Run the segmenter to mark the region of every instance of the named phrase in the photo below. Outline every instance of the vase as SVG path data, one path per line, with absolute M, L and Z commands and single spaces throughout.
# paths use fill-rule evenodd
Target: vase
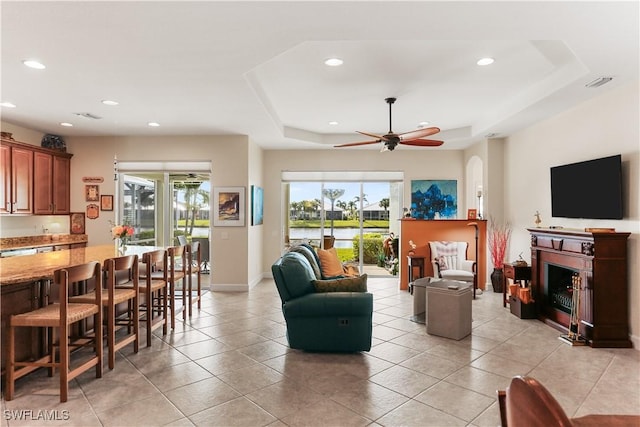
M 127 247 L 127 239 L 121 238 L 119 240 L 119 247 L 118 249 L 120 254 L 124 255 L 126 253 Z
M 502 268 L 494 268 L 494 269 L 490 276 L 492 285 L 494 292 L 499 293 L 503 292 L 503 277 L 504 273 Z

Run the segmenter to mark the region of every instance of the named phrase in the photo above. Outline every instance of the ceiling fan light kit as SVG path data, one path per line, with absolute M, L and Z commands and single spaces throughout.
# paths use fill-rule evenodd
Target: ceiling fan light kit
M 333 147 L 345 147 L 367 145 L 382 142 L 384 143 L 381 151 L 393 151 L 397 145 L 406 145 L 426 147 L 436 147 L 442 145 L 444 141 L 428 139 L 423 138 L 440 132 L 440 128 L 434 127 L 422 128 L 403 133 L 397 134 L 392 131 L 392 106 L 397 99 L 393 97 L 385 98 L 386 103 L 389 105 L 389 130 L 387 134 L 383 135 L 379 135 L 361 131 L 356 131 L 361 134 L 375 139 L 373 140 L 336 145 Z

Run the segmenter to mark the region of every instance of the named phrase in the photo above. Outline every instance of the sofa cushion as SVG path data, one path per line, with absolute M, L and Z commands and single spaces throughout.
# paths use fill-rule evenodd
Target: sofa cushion
M 335 279 L 321 280 L 315 280 L 313 283 L 316 292 L 367 292 L 367 275 L 364 274 L 358 277 L 351 277 Z
M 310 264 L 304 256 L 295 252 L 289 252 L 284 254 L 278 264 L 273 266 L 277 269 L 277 278 L 275 275 L 277 284 L 281 280 L 290 298 L 297 298 L 304 295 L 315 292 L 312 281 L 316 279 Z
M 333 316 L 355 317 L 358 316 L 371 316 L 373 311 L 373 294 L 364 292 L 333 292 L 331 293 L 314 293 L 288 301 L 283 306 L 283 312 L 288 321 L 292 318 L 311 318 L 315 317 L 326 318 Z
M 322 274 L 317 260 L 317 256 L 313 249 L 303 245 L 295 245 L 288 250 L 291 252 L 296 252 L 302 254 L 309 262 L 314 272 L 316 279 L 322 279 Z
M 342 264 L 339 259 L 335 248 L 331 248 L 326 250 L 322 249 L 318 249 L 317 253 L 320 260 L 320 266 L 322 273 L 322 278 L 324 279 L 343 275 L 343 268 Z

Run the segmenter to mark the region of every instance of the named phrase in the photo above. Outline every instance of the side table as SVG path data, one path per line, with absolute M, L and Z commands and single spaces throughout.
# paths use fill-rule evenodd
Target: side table
M 520 265 L 512 263 L 503 263 L 503 307 L 506 307 L 507 301 L 507 297 L 508 279 L 512 279 L 516 283 L 521 283 L 523 280 L 528 287 L 531 278 L 532 272 L 531 266 L 527 265 Z
M 414 268 L 418 268 L 419 272 L 419 278 L 424 277 L 424 269 L 425 257 L 417 256 L 412 256 L 407 256 L 408 264 L 408 282 L 410 283 L 414 281 Z

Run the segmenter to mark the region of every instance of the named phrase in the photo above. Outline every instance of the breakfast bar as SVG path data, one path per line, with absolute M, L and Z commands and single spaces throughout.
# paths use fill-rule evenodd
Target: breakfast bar
M 43 306 L 48 303 L 48 282 L 53 279 L 54 270 L 98 260 L 101 264 L 107 259 L 123 255 L 114 244 L 103 245 L 77 248 L 5 258 L 0 258 L 0 284 L 1 298 L 0 305 L 2 337 L 6 337 L 6 327 L 9 316 L 34 310 Z M 43 354 L 44 350 L 44 337 L 37 336 L 31 331 L 26 331 L 21 335 L 19 330 L 16 336 L 16 355 L 18 359 L 34 358 Z M 150 246 L 128 246 L 125 255 L 136 254 L 140 256 L 146 252 L 161 248 Z M 5 355 L 2 351 L 2 371 L 4 375 Z

